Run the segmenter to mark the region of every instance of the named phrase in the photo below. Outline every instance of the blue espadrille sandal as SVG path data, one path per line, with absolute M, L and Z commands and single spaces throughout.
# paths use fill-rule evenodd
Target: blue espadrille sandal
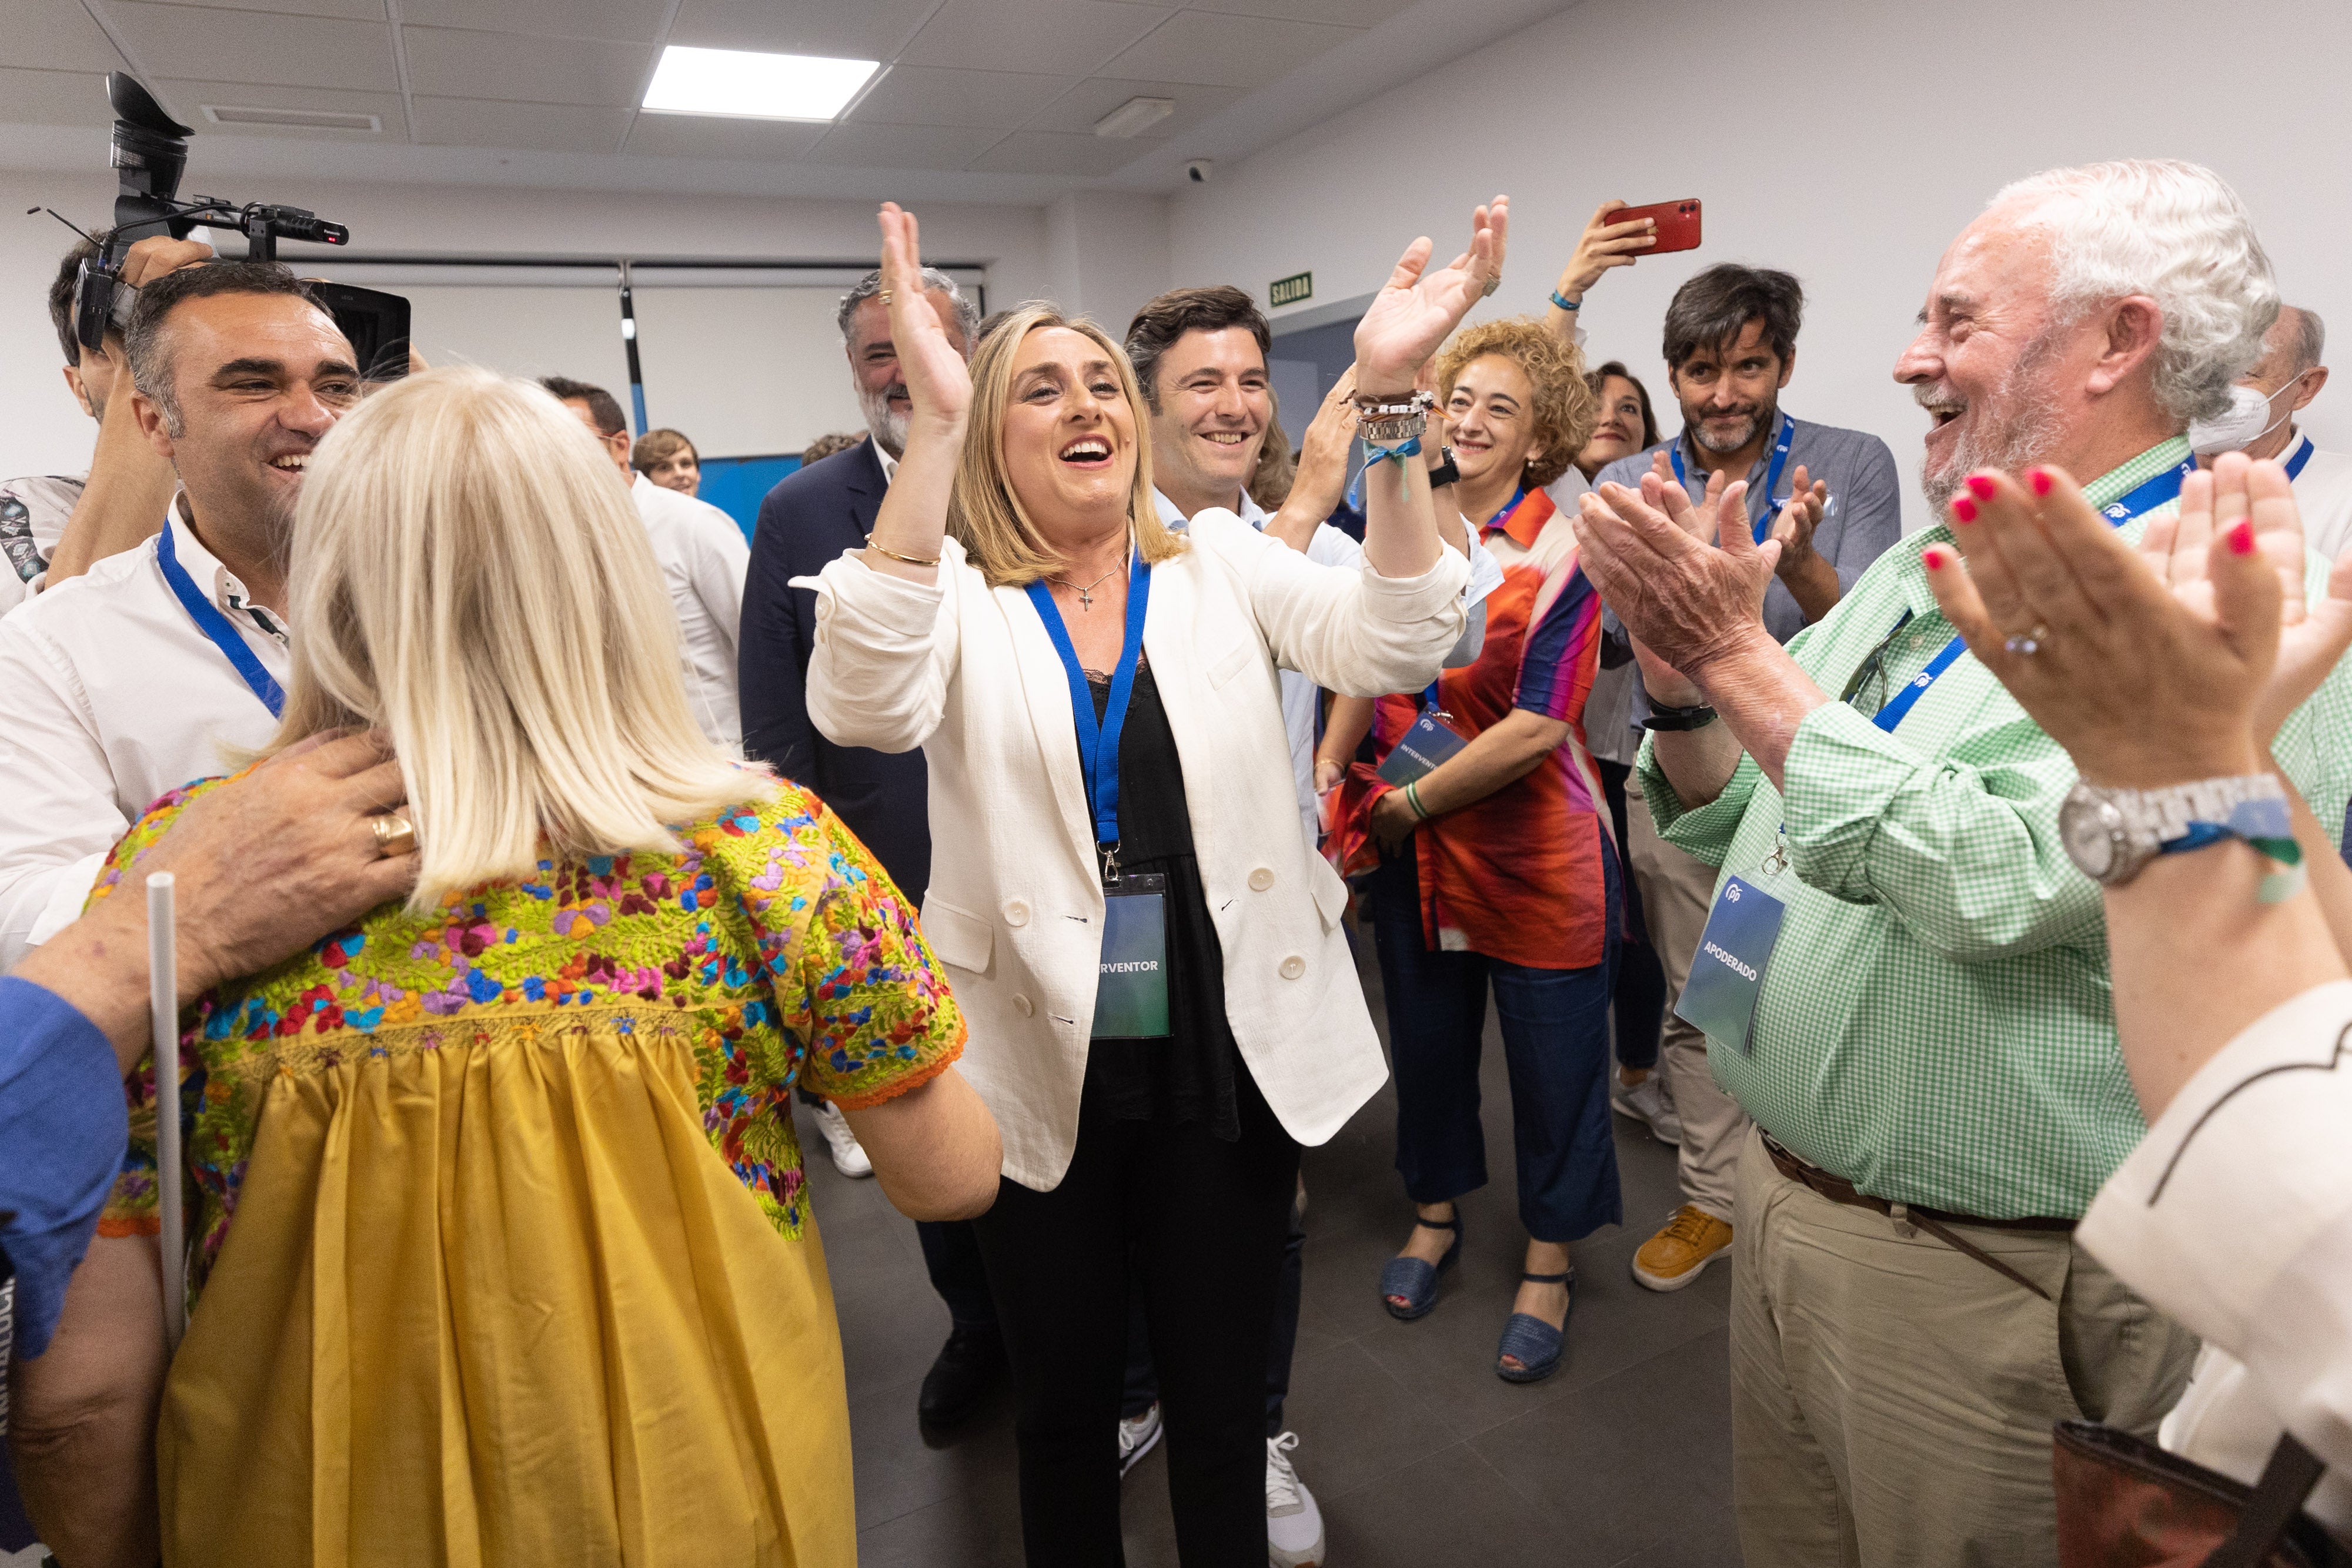
M 1380 1283 L 1382 1304 L 1391 1316 L 1401 1321 L 1412 1321 L 1427 1314 L 1436 1303 L 1440 1277 L 1457 1262 L 1462 1248 L 1462 1228 L 1459 1209 L 1452 1219 L 1437 1222 L 1416 1217 L 1416 1227 L 1454 1231 L 1454 1239 L 1436 1265 L 1411 1257 L 1394 1257 L 1384 1266 Z M 1401 1307 L 1393 1298 L 1402 1297 L 1408 1304 Z
M 1556 1370 L 1564 1354 L 1566 1316 L 1559 1329 L 1528 1313 L 1513 1312 L 1507 1320 L 1499 1343 L 1496 1370 L 1500 1378 L 1517 1385 L 1540 1381 Z M 1572 1312 L 1574 1275 L 1572 1270 L 1560 1274 L 1522 1274 L 1523 1282 L 1564 1282 L 1570 1287 L 1570 1308 Z M 1505 1364 L 1504 1357 L 1515 1358 L 1520 1364 L 1516 1368 Z

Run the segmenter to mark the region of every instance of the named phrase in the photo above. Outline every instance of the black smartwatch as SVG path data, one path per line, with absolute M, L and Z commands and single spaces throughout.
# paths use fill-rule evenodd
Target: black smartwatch
M 1702 728 L 1715 722 L 1718 716 L 1712 706 L 1701 705 L 1686 707 L 1677 707 L 1652 702 L 1650 716 L 1644 721 L 1643 728 L 1653 731 L 1689 731 Z
M 1457 483 L 1460 476 L 1453 449 L 1449 446 L 1441 447 L 1442 461 L 1439 465 L 1427 471 L 1430 488 L 1433 491 Z

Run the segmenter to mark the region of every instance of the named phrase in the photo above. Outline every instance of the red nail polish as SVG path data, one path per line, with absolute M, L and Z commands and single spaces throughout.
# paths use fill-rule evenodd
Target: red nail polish
M 1978 509 L 1973 500 L 1967 497 L 1958 497 L 1951 502 L 1951 508 L 1955 518 L 1961 523 L 1974 522 L 1978 515 Z
M 2028 477 L 2031 487 L 2037 497 L 2049 496 L 2054 483 L 2050 474 L 2045 469 L 2036 468 L 2030 472 Z
M 1966 482 L 1969 490 L 1979 498 L 1989 500 L 1996 495 L 1997 487 L 1993 480 L 1986 476 L 1977 475 L 1969 476 Z
M 1922 561 L 1927 570 L 1934 571 L 1942 570 L 1947 563 L 1945 553 L 1940 548 L 1931 547 L 1922 552 Z
M 2242 556 L 2253 554 L 2256 547 L 2254 535 L 2250 520 L 2242 520 L 2230 530 L 2228 545 L 2233 554 Z

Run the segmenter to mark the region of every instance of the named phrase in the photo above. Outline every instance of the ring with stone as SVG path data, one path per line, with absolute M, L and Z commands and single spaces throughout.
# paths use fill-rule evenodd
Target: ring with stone
M 389 812 L 370 817 L 370 822 L 377 842 L 380 857 L 390 858 L 413 852 L 417 845 L 414 825 L 404 816 L 396 812 Z
M 2007 652 L 2024 656 L 2030 656 L 2037 653 L 2051 635 L 2046 625 L 2038 622 L 2030 632 L 2009 636 L 2003 645 Z

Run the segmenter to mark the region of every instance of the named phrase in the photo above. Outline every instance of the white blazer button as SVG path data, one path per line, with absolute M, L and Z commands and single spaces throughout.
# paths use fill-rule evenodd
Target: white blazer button
M 1306 965 L 1302 956 L 1292 955 L 1283 959 L 1279 967 L 1279 972 L 1284 978 L 1294 980 L 1300 978 L 1306 973 Z
M 1030 916 L 1029 906 L 1023 901 L 1012 900 L 1003 906 L 1003 915 L 1009 925 L 1017 927 L 1025 925 Z
M 1248 885 L 1253 891 L 1263 892 L 1271 888 L 1275 881 L 1275 875 L 1269 868 L 1260 867 L 1252 871 L 1248 878 Z
M 1024 1018 L 1031 1017 L 1034 1013 L 1034 1002 L 1024 995 L 1015 993 L 1012 999 L 1013 1007 L 1017 1013 Z

